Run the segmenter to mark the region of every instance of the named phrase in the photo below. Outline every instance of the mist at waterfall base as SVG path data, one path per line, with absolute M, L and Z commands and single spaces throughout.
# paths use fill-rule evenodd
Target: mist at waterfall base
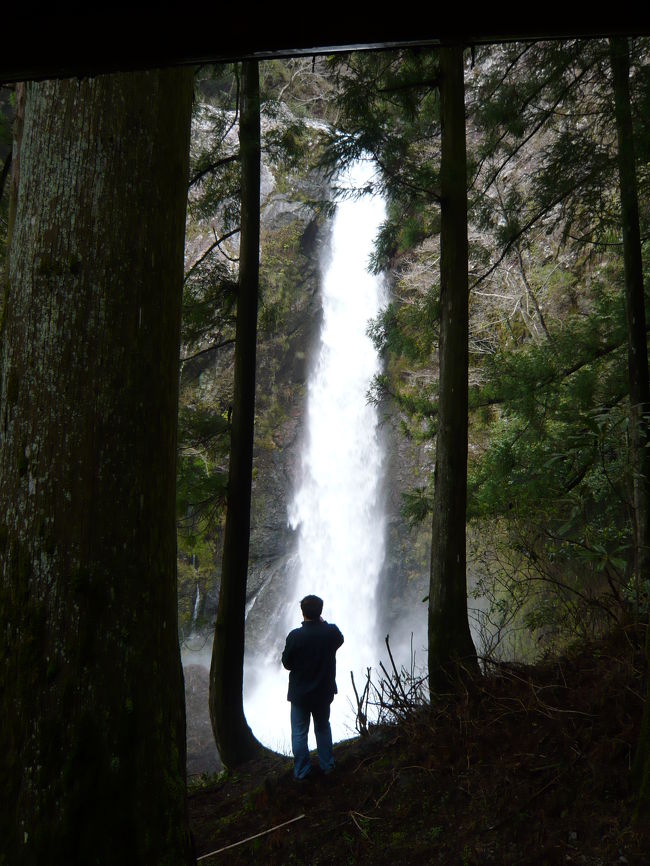
M 321 285 L 323 316 L 320 343 L 308 384 L 306 438 L 303 446 L 301 479 L 289 508 L 288 521 L 297 534 L 294 588 L 269 636 L 267 655 L 247 658 L 245 672 L 245 713 L 253 732 L 265 745 L 289 754 L 290 750 L 289 704 L 286 699 L 288 673 L 279 662 L 286 634 L 302 622 L 299 600 L 310 592 L 324 598 L 323 619 L 338 624 L 346 640 L 337 653 L 337 681 L 339 692 L 330 709 L 334 741 L 356 735 L 350 671 L 354 671 L 357 688 L 362 689 L 368 667 L 375 667 L 380 653 L 376 621 L 376 593 L 384 559 L 385 519 L 382 503 L 382 477 L 383 459 L 376 407 L 368 402 L 368 391 L 374 376 L 380 372 L 380 360 L 366 329 L 386 301 L 382 279 L 369 273 L 368 266 L 374 240 L 386 213 L 382 198 L 369 194 L 339 200 L 332 225 L 328 255 L 322 264 Z M 340 187 L 362 188 L 373 178 L 370 163 L 359 162 L 337 180 Z

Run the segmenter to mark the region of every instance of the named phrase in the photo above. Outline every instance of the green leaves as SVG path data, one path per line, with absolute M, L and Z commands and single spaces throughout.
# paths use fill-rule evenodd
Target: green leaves
M 189 534 L 193 535 L 200 529 L 206 530 L 205 522 L 213 522 L 217 508 L 224 504 L 228 479 L 227 472 L 216 467 L 205 458 L 194 454 L 184 453 L 179 456 L 177 474 L 177 511 L 181 527 L 189 529 Z
M 402 513 L 410 526 L 414 526 L 422 522 L 432 513 L 433 507 L 433 491 L 428 488 L 420 487 L 410 490 L 403 494 L 403 498 Z
M 334 172 L 368 153 L 380 169 L 375 185 L 392 200 L 410 204 L 415 199 L 431 202 L 436 200 L 438 183 L 435 157 L 439 133 L 438 61 L 435 50 L 361 53 L 332 59 L 330 66 L 337 94 L 338 120 L 329 140 L 323 159 L 324 166 Z
M 219 412 L 214 408 L 195 403 L 183 405 L 179 413 L 179 451 L 177 469 L 177 509 L 179 530 L 184 537 L 209 534 L 213 535 L 221 517 L 221 511 L 225 503 L 228 478 L 227 467 L 230 439 L 230 428 L 228 414 Z

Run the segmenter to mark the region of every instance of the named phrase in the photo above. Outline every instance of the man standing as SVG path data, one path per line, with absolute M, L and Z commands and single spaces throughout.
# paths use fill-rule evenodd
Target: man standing
M 306 779 L 312 771 L 308 748 L 309 716 L 313 716 L 318 757 L 321 770 L 326 774 L 330 774 L 334 767 L 330 719 L 330 705 L 337 690 L 335 679 L 336 671 L 335 651 L 345 642 L 343 636 L 336 625 L 328 623 L 322 619 L 323 600 L 316 595 L 307 595 L 300 603 L 303 619 L 301 627 L 291 631 L 287 637 L 282 659 L 283 666 L 289 670 L 289 686 L 287 698 L 291 703 L 292 748 L 294 757 L 294 779 L 299 780 Z

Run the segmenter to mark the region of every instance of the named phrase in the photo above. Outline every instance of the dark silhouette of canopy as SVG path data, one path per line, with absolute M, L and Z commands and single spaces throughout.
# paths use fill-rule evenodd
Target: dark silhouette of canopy
M 432 16 L 406 15 L 382 18 L 374 17 L 362 22 L 352 21 L 328 7 L 327 20 L 308 24 L 299 10 L 282 16 L 274 10 L 257 10 L 252 24 L 250 14 L 242 15 L 239 7 L 212 13 L 202 9 L 199 16 L 178 16 L 162 18 L 157 10 L 131 9 L 124 13 L 116 6 L 106 6 L 104 12 L 64 12 L 35 15 L 24 12 L 12 13 L 4 28 L 5 36 L 0 65 L 0 83 L 25 80 L 95 75 L 101 73 L 238 60 L 335 53 L 345 51 L 460 42 L 466 45 L 547 38 L 599 37 L 611 35 L 650 35 L 650 22 L 639 11 L 609 22 L 606 16 L 592 16 L 578 25 L 564 22 L 560 16 L 541 15 L 536 23 L 518 23 L 512 15 L 500 23 L 497 16 L 452 16 L 443 23 Z

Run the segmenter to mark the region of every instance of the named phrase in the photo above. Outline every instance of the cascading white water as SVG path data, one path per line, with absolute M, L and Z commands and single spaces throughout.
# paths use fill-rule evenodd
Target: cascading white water
M 280 626 L 279 640 L 302 621 L 298 601 L 309 592 L 322 596 L 325 602 L 323 618 L 338 625 L 346 639 L 337 656 L 337 679 L 339 694 L 332 707 L 332 728 L 335 741 L 355 734 L 350 670 L 354 671 L 357 688 L 362 689 L 367 667 L 374 667 L 380 654 L 375 618 L 375 595 L 384 558 L 385 518 L 381 500 L 382 456 L 376 407 L 368 403 L 367 393 L 373 377 L 381 370 L 377 352 L 367 333 L 369 321 L 376 316 L 385 302 L 383 280 L 368 273 L 369 259 L 380 223 L 386 218 L 383 199 L 368 194 L 358 198 L 347 198 L 339 202 L 333 221 L 329 256 L 323 265 L 322 282 L 323 321 L 318 356 L 308 383 L 307 436 L 302 463 L 302 479 L 289 510 L 289 523 L 298 533 L 296 586 Z M 277 651 L 245 701 L 246 716 L 257 737 L 271 747 L 289 751 L 288 703 L 278 706 L 286 696 L 288 674 L 279 665 Z M 372 166 L 360 160 L 339 181 L 339 186 L 361 189 L 372 179 Z

